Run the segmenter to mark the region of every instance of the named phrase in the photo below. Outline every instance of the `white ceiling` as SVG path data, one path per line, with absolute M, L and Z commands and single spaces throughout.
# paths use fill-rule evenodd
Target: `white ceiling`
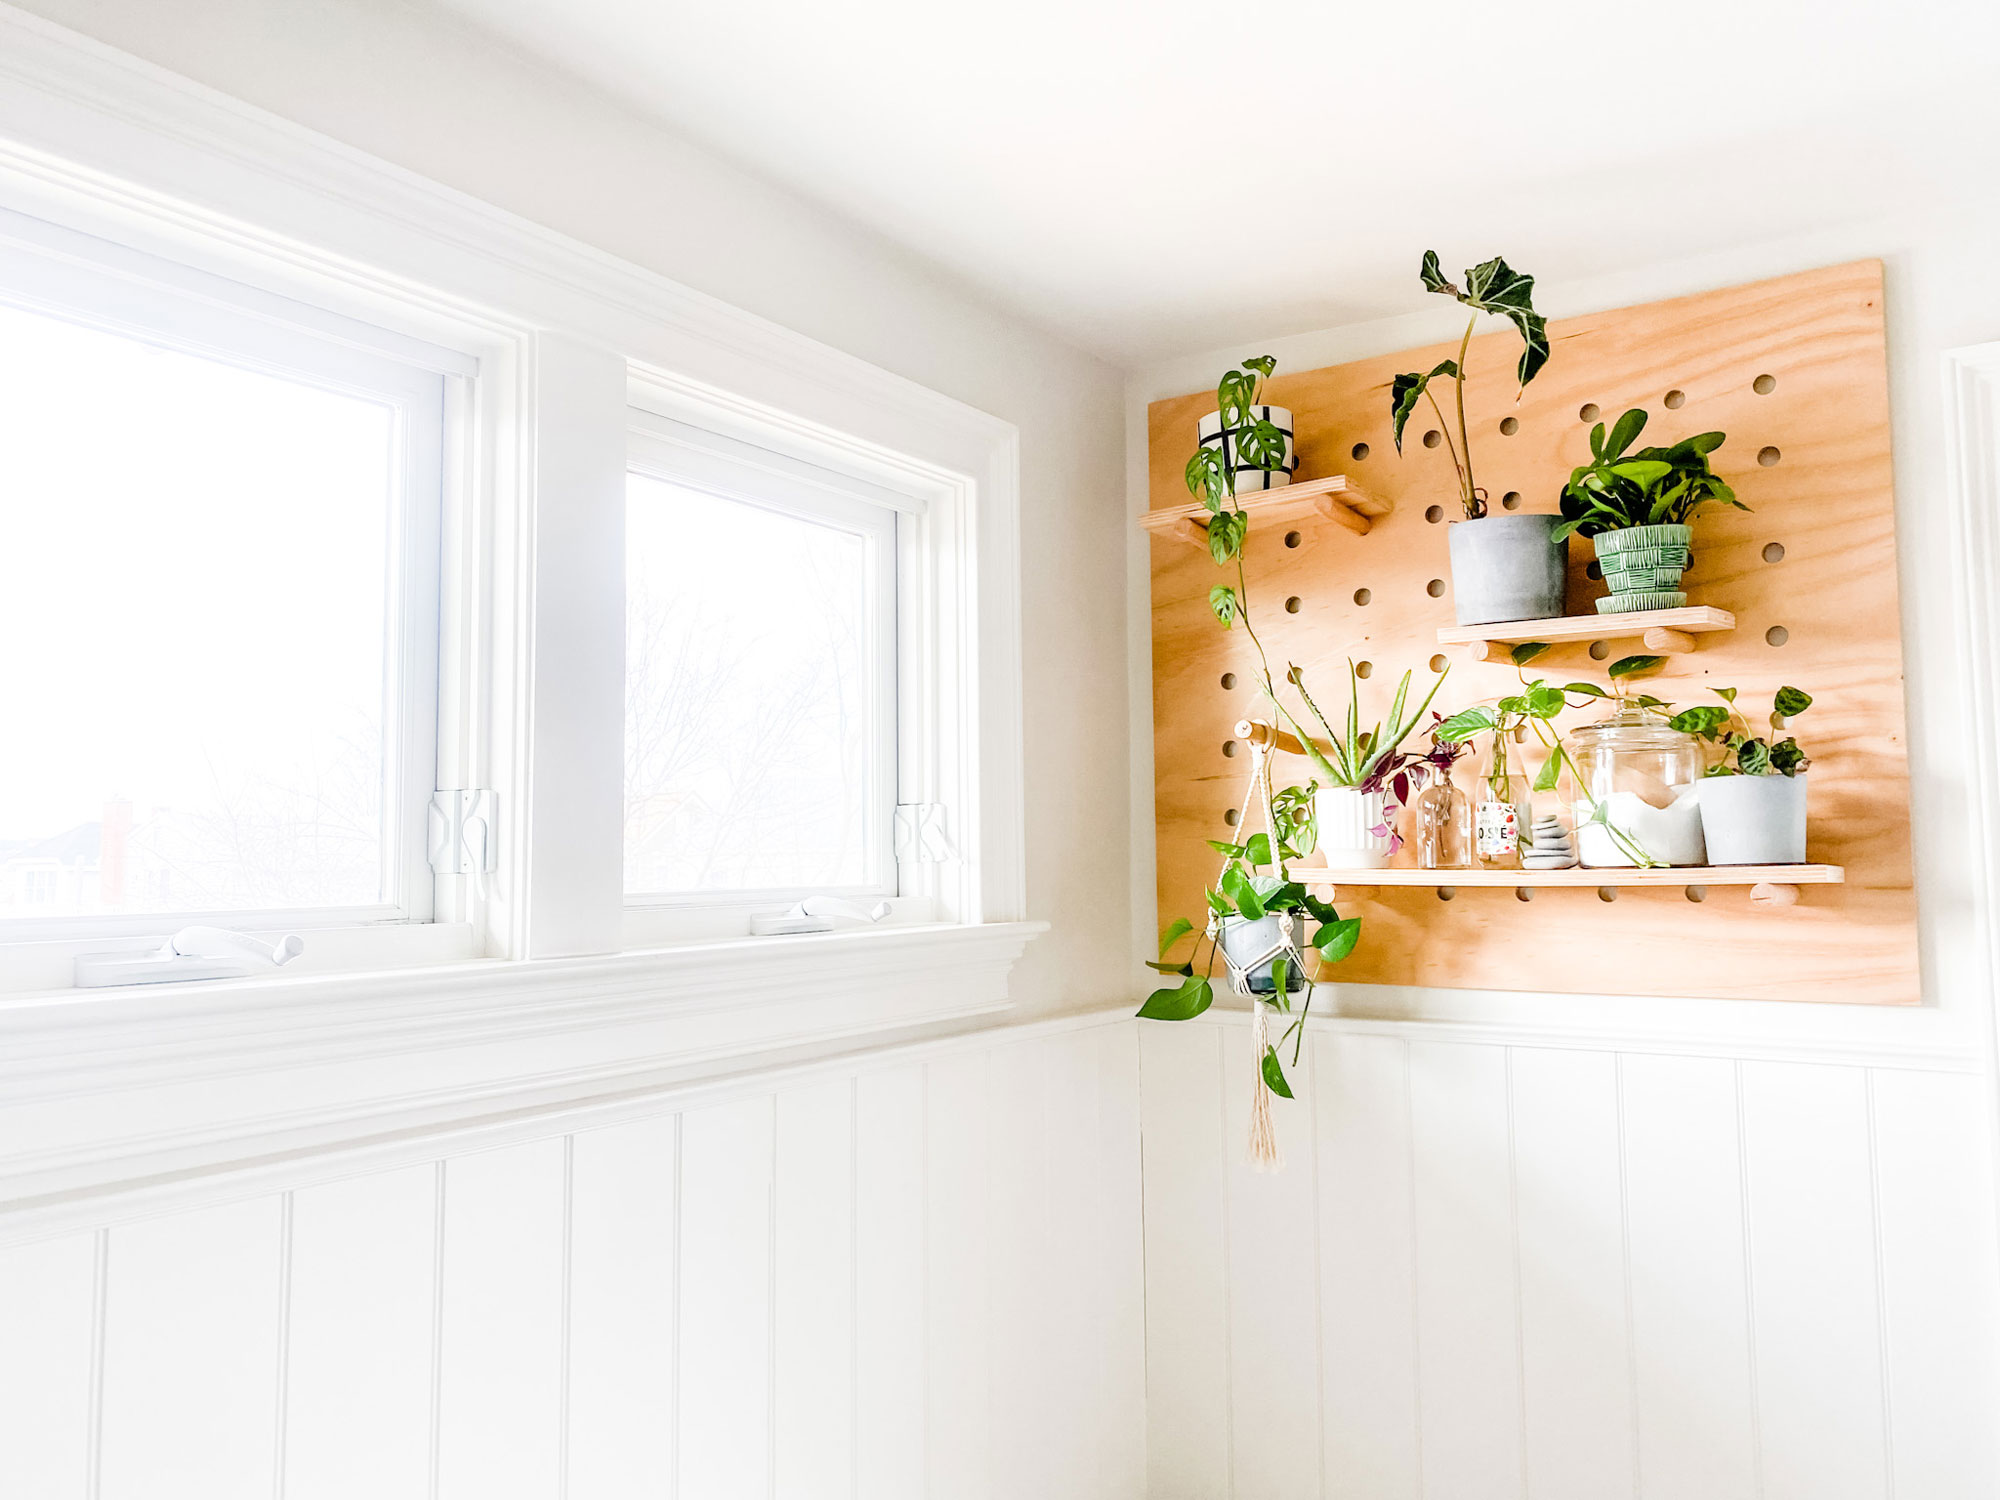
M 1612 0 L 1611 4 L 1257 0 L 1234 6 L 1178 0 L 650 0 L 439 0 L 517 47 L 617 95 L 727 158 L 900 242 L 1039 322 L 1120 364 L 1408 311 L 1423 303 L 1414 272 L 1422 250 L 1435 245 L 1451 270 L 1499 252 L 1543 281 L 1589 277 L 1940 202 L 1968 162 L 1991 181 L 2000 62 L 2000 7 L 1987 0 Z

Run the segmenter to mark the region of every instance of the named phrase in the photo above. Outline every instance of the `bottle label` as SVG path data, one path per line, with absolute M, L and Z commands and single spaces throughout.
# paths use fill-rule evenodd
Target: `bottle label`
M 1513 855 L 1518 851 L 1520 834 L 1516 805 L 1503 802 L 1483 802 L 1477 807 L 1476 822 L 1477 853 L 1482 859 L 1505 858 Z

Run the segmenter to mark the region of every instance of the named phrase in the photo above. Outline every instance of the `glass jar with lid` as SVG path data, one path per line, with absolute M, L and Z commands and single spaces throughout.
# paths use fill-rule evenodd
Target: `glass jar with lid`
M 1577 783 L 1573 812 L 1580 861 L 1584 866 L 1605 868 L 1632 867 L 1650 862 L 1671 865 L 1703 865 L 1706 856 L 1696 790 L 1705 770 L 1701 744 L 1693 735 L 1672 729 L 1660 716 L 1629 700 L 1620 700 L 1609 717 L 1571 731 L 1567 738 Z

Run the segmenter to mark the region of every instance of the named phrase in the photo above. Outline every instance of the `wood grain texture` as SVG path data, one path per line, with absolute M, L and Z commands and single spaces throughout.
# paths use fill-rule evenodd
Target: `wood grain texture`
M 1846 884 L 1812 887 L 1795 906 L 1686 900 L 1678 888 L 1628 891 L 1611 907 L 1587 890 L 1545 892 L 1530 905 L 1506 890 L 1467 890 L 1447 905 L 1427 889 L 1381 889 L 1342 895 L 1366 924 L 1361 945 L 1339 972 L 1345 982 L 1899 1004 L 1919 1002 L 1881 268 L 1870 260 L 1735 288 L 1551 323 L 1554 357 L 1517 405 L 1511 371 L 1519 342 L 1510 330 L 1473 340 L 1467 403 L 1477 477 L 1496 505 L 1513 493 L 1520 511 L 1553 511 L 1568 470 L 1588 458 L 1587 403 L 1611 420 L 1630 405 L 1649 410 L 1649 443 L 1720 429 L 1729 435 L 1714 462 L 1752 510 L 1699 516 L 1689 602 L 1734 612 L 1735 631 L 1703 635 L 1649 680 L 1651 691 L 1681 703 L 1709 701 L 1709 685 L 1736 686 L 1753 714 L 1786 682 L 1816 695 L 1800 735 L 1814 761 L 1808 859 L 1847 867 Z M 1302 480 L 1342 473 L 1388 509 L 1363 537 L 1307 517 L 1290 524 L 1306 545 L 1286 547 L 1282 528 L 1252 522 L 1245 563 L 1252 616 L 1277 671 L 1296 661 L 1324 704 L 1344 701 L 1346 659 L 1372 663 L 1363 711 L 1379 718 L 1406 667 L 1423 674 L 1452 618 L 1446 524 L 1456 509 L 1448 453 L 1422 445 L 1430 414 L 1413 419 L 1400 458 L 1389 433 L 1388 383 L 1398 371 L 1429 367 L 1451 351 L 1441 346 L 1272 378 L 1268 395 L 1295 412 Z M 1255 652 L 1243 629 L 1220 630 L 1206 607 L 1209 588 L 1231 578 L 1186 543 L 1155 536 L 1151 549 L 1160 921 L 1199 914 L 1216 859 L 1203 840 L 1220 836 L 1247 783 L 1248 758 L 1224 755 L 1238 720 L 1259 710 Z M 1181 473 L 1212 391 L 1155 402 L 1149 412 L 1151 507 L 1186 504 Z M 1459 648 L 1438 705 L 1447 711 L 1510 689 L 1516 677 L 1504 663 L 1467 661 Z M 1605 680 L 1587 641 L 1560 644 L 1533 668 L 1553 680 Z M 1571 545 L 1569 614 L 1588 614 L 1604 587 L 1586 577 L 1589 543 Z M 1280 782 L 1307 779 L 1305 763 L 1280 757 Z M 1562 962 L 1521 963 L 1529 946 Z M 1599 717 L 1585 708 L 1564 719 L 1566 728 Z M 1764 373 L 1777 382 L 1768 395 L 1752 389 Z

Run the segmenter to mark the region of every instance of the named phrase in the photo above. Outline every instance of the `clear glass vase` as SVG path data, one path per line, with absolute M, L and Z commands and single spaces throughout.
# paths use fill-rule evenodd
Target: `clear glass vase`
M 1475 852 L 1481 865 L 1490 869 L 1520 869 L 1522 842 L 1532 824 L 1530 781 L 1522 769 L 1519 755 L 1509 736 L 1497 732 L 1490 736 L 1491 748 L 1478 780 L 1474 808 Z
M 1696 789 L 1703 775 L 1704 761 L 1700 742 L 1691 735 L 1671 729 L 1663 719 L 1633 703 L 1621 702 L 1607 718 L 1571 731 L 1567 742 L 1577 784 L 1572 809 L 1582 865 L 1615 868 L 1651 864 L 1696 866 L 1705 863 L 1706 854 Z
M 1413 844 L 1418 867 L 1426 869 L 1465 869 L 1474 866 L 1472 802 L 1453 780 L 1451 765 L 1442 767 L 1441 779 L 1418 794 L 1413 807 Z

